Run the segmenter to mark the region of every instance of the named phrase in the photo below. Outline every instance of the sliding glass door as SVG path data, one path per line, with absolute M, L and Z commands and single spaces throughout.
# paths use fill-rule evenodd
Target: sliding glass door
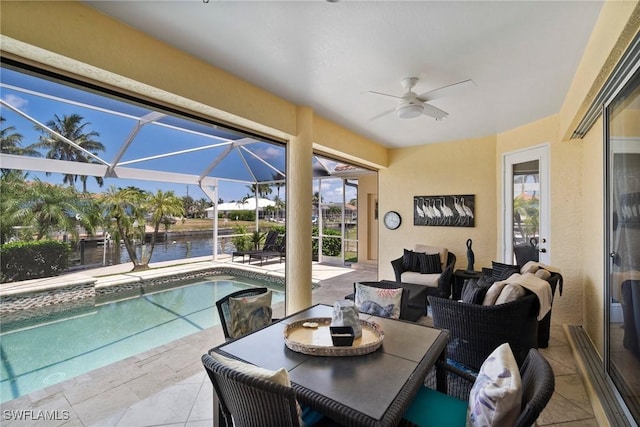
M 640 70 L 636 72 L 606 109 L 607 157 L 606 189 L 607 197 L 608 244 L 610 259 L 608 265 L 608 282 L 606 292 L 606 368 L 621 397 L 636 421 L 640 420 L 640 155 Z

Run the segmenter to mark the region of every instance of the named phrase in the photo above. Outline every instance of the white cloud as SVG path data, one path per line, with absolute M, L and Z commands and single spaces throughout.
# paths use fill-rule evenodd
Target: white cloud
M 25 99 L 20 97 L 12 94 L 7 94 L 2 97 L 4 101 L 11 105 L 12 106 L 19 109 L 23 109 L 28 103 L 29 102 Z
M 256 150 L 256 155 L 264 159 L 272 159 L 281 157 L 283 154 L 283 150 L 275 147 L 269 147 L 265 149 Z

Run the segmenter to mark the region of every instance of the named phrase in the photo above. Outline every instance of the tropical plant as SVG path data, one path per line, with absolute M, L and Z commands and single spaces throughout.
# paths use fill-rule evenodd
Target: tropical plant
M 135 249 L 135 240 L 144 241 L 145 233 L 145 204 L 147 193 L 137 187 L 117 188 L 111 186 L 103 195 L 100 201 L 104 217 L 105 228 L 109 231 L 113 239 L 117 241 L 122 240 L 129 256 L 134 265 L 133 270 L 140 270 L 148 268 L 148 264 L 143 263 L 141 257 L 139 258 Z
M 34 242 L 16 242 L 10 243 L 0 246 L 0 283 L 11 282 L 54 276 L 62 272 L 69 266 L 70 245 L 53 240 L 42 240 Z
M 187 195 L 182 197 L 183 210 L 184 210 L 186 218 L 187 217 L 195 217 L 196 207 L 196 202 L 191 196 Z
M 253 183 L 255 184 L 249 185 L 246 187 L 250 190 L 250 194 L 248 194 L 245 198 L 246 201 L 246 198 L 256 197 L 255 196 L 257 193 L 258 197 L 265 197 L 273 192 L 272 191 L 271 185 L 267 184 L 257 184 Z
M 147 212 L 150 217 L 149 221 L 154 230 L 150 243 L 150 247 L 146 255 L 142 255 L 142 263 L 147 266 L 152 255 L 155 246 L 156 238 L 161 223 L 167 232 L 171 223 L 171 216 L 184 216 L 184 208 L 181 199 L 172 191 L 166 191 L 158 190 L 155 194 L 147 194 L 146 206 Z
M 99 137 L 99 133 L 95 131 L 86 131 L 91 124 L 90 122 L 83 122 L 84 118 L 77 114 L 71 114 L 62 116 L 54 115 L 54 119 L 45 123 L 47 128 L 69 140 L 86 151 L 79 150 L 61 138 L 38 126 L 35 129 L 41 131 L 41 135 L 38 142 L 29 147 L 32 149 L 47 149 L 45 158 L 86 163 L 96 163 L 95 159 L 86 153 L 88 152 L 96 156 L 100 152 L 106 151 L 104 145 L 94 138 Z M 86 192 L 86 184 L 87 176 L 68 173 L 63 176 L 63 182 L 71 186 L 75 186 L 75 183 L 79 178 L 82 183 L 83 192 Z M 95 178 L 99 186 L 103 186 L 103 177 L 96 176 Z M 50 175 L 49 171 L 46 175 Z
M 23 136 L 21 133 L 14 132 L 16 127 L 10 126 L 4 128 L 0 128 L 0 151 L 5 154 L 9 154 L 26 156 L 39 157 L 40 153 L 35 149 L 30 147 L 22 148 Z M 22 171 L 16 171 L 9 169 L 0 169 L 1 175 L 6 175 L 10 173 L 15 173 L 22 175 Z M 0 125 L 2 125 L 7 119 L 1 116 L 0 117 Z
M 81 226 L 93 233 L 93 225 L 88 221 L 85 214 L 86 206 L 81 200 L 74 189 L 44 182 L 37 179 L 23 186 L 21 194 L 14 193 L 18 207 L 13 212 L 13 222 L 26 227 L 31 227 L 32 233 L 37 240 L 43 239 L 53 232 L 63 231 L 78 239 L 78 228 Z
M 0 179 L 0 244 L 4 244 L 17 234 L 18 229 L 14 228 L 24 225 L 18 214 L 24 199 L 23 197 L 26 192 L 26 182 L 23 176 L 16 174 L 1 174 Z
M 237 251 L 244 251 L 250 249 L 251 241 L 247 235 L 248 231 L 246 226 L 242 225 L 236 225 L 233 230 L 233 233 L 236 235 L 232 238 L 232 242 L 235 247 Z
M 524 240 L 528 242 L 530 238 L 538 235 L 539 229 L 539 201 L 537 197 L 519 197 L 514 198 L 513 208 L 514 212 L 514 223 Z
M 251 242 L 253 245 L 255 250 L 259 250 L 260 246 L 260 244 L 264 239 L 266 234 L 258 231 L 254 231 L 251 235 Z

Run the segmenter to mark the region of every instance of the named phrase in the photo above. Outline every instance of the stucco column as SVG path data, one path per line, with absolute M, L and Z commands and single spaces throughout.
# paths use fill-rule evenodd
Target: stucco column
M 287 174 L 286 201 L 286 313 L 289 314 L 308 307 L 312 304 L 311 284 L 312 280 L 312 187 L 313 129 L 313 110 L 309 107 L 297 107 L 297 133 L 287 144 L 286 158 Z

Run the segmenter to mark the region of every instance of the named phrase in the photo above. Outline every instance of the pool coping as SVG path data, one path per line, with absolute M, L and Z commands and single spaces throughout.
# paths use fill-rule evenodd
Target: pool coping
M 147 293 L 155 288 L 161 289 L 169 283 L 214 275 L 232 275 L 251 279 L 264 280 L 285 288 L 285 275 L 280 272 L 268 270 L 249 265 L 226 262 L 218 262 L 209 260 L 147 269 L 94 277 L 83 273 L 75 273 L 49 278 L 2 284 L 0 288 L 0 315 L 5 323 L 28 320 L 41 316 L 44 308 L 54 312 L 85 308 L 89 306 L 99 305 L 105 299 L 117 299 L 119 295 L 125 295 L 133 293 Z M 312 287 L 318 286 L 318 280 L 312 280 Z

